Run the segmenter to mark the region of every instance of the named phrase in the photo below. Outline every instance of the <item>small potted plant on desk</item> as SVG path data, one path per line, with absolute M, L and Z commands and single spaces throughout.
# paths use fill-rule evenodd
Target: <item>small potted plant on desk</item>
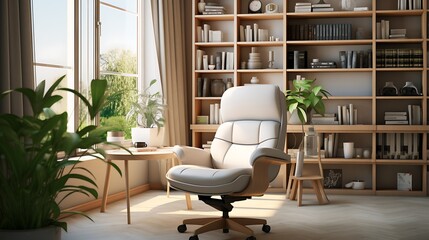
M 304 146 L 306 145 L 305 138 L 304 124 L 311 122 L 311 111 L 314 110 L 315 112 L 323 115 L 325 112 L 325 106 L 323 102 L 323 97 L 327 98 L 330 94 L 327 90 L 323 89 L 321 85 L 313 85 L 315 80 L 305 79 L 298 75 L 297 79 L 293 80 L 293 88 L 285 91 L 286 100 L 286 104 L 289 112 L 291 116 L 295 115 L 299 120 L 302 130 L 302 140 L 299 147 L 296 159 L 296 168 L 295 172 L 296 176 L 300 176 L 302 169 L 304 157 Z M 314 127 L 309 127 L 309 134 L 314 140 L 318 138 L 314 133 Z M 312 143 L 308 142 L 308 144 L 313 144 L 313 152 L 315 148 L 317 151 L 317 146 L 313 141 Z M 314 152 L 309 154 L 314 156 Z
M 132 140 L 134 144 L 138 142 L 144 142 L 148 146 L 163 146 L 163 134 L 164 128 L 163 128 L 165 120 L 164 117 L 164 113 L 166 106 L 164 103 L 164 100 L 160 92 L 151 93 L 150 88 L 156 83 L 156 79 L 153 79 L 150 83 L 148 87 L 144 89 L 142 93 L 137 95 L 137 100 L 133 103 L 132 103 L 130 111 L 128 113 L 126 118 L 131 121 L 136 121 L 138 127 L 132 129 Z
M 67 132 L 67 124 L 70 119 L 67 112 L 55 113 L 52 106 L 61 100 L 62 96 L 56 94 L 57 91 L 68 91 L 79 97 L 87 109 L 92 121 L 104 106 L 107 98 L 107 82 L 103 80 L 92 80 L 91 85 L 91 99 L 89 100 L 74 89 L 58 88 L 64 76 L 54 82 L 49 89 L 45 90 L 45 81 L 41 82 L 35 89 L 21 88 L 5 92 L 0 95 L 0 102 L 4 95 L 14 92 L 22 94 L 31 106 L 32 114 L 20 116 L 12 114 L 0 114 L 0 239 L 44 239 L 48 240 L 61 238 L 61 228 L 67 231 L 67 223 L 60 220 L 61 214 L 76 214 L 76 212 L 63 212 L 60 208 L 60 203 L 71 195 L 78 193 L 98 198 L 97 186 L 93 178 L 93 174 L 86 168 L 79 166 L 81 162 L 79 157 L 75 157 L 78 149 L 84 151 L 83 155 L 91 155 L 104 161 L 104 150 L 96 148 L 97 144 L 105 142 L 105 134 L 109 129 L 93 125 L 82 125 L 74 132 Z M 69 180 L 79 180 L 80 184 L 74 184 Z M 111 163 L 114 168 L 120 173 L 119 169 L 115 164 Z

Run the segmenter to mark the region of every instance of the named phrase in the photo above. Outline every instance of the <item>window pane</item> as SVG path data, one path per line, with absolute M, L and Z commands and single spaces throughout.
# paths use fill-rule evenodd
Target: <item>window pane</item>
M 107 3 L 124 9 L 132 12 L 137 13 L 137 0 L 101 0 L 101 2 Z
M 100 39 L 101 71 L 110 71 L 126 73 L 137 73 L 137 15 L 128 13 L 102 5 L 100 7 L 100 16 L 102 24 L 102 34 Z M 112 63 L 111 56 L 114 60 Z
M 35 61 L 39 63 L 45 63 L 66 66 L 72 66 L 73 62 L 73 0 L 33 0 L 33 24 L 35 56 Z
M 127 139 L 131 138 L 130 132 L 132 127 L 136 126 L 135 119 L 127 120 L 126 117 L 127 114 L 130 109 L 132 102 L 136 102 L 137 88 L 137 77 L 129 77 L 114 75 L 102 75 L 101 78 L 103 79 L 107 79 L 108 83 L 108 88 L 113 97 L 108 100 L 111 100 L 108 106 L 103 109 L 100 115 L 101 119 L 100 120 L 102 125 L 107 126 L 114 127 L 125 132 Z
M 58 79 L 62 76 L 66 75 L 65 79 L 63 79 L 59 87 L 65 87 L 72 88 L 71 83 L 73 83 L 73 71 L 69 69 L 57 68 L 37 66 L 35 67 L 36 79 L 37 85 L 45 79 L 45 90 L 49 89 L 50 86 Z M 61 101 L 52 106 L 53 110 L 57 113 L 61 113 L 67 111 L 70 119 L 73 119 L 73 114 L 74 110 L 73 103 L 74 99 L 72 94 L 65 91 L 57 91 L 56 94 L 62 96 L 63 98 Z M 73 130 L 74 125 L 74 121 L 69 121 L 68 130 Z

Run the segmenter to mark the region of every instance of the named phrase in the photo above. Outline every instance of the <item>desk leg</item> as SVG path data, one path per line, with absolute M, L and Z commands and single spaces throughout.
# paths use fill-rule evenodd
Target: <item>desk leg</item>
M 105 212 L 106 209 L 107 199 L 109 188 L 110 176 L 111 164 L 110 166 L 111 161 L 109 160 L 107 160 L 107 165 L 105 179 L 103 195 L 101 208 L 100 211 L 101 212 Z
M 125 175 L 126 191 L 127 209 L 127 218 L 128 224 L 131 224 L 130 209 L 130 196 L 129 183 L 128 160 L 124 160 L 125 168 Z

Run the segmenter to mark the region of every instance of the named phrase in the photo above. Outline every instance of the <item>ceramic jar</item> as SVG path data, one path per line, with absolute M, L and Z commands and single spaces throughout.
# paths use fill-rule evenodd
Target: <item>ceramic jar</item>
M 234 86 L 231 78 L 227 78 L 226 87 L 226 89 L 228 89 Z
M 418 96 L 419 94 L 417 87 L 411 82 L 406 82 L 405 86 L 401 88 L 401 95 L 406 96 Z
M 224 92 L 226 88 L 226 86 L 222 79 L 213 79 L 211 82 L 211 96 L 214 97 L 221 97 Z
M 205 4 L 204 0 L 200 0 L 200 2 L 198 4 L 198 12 L 201 14 L 204 12 L 206 3 Z
M 394 84 L 392 83 L 394 82 L 386 82 L 385 86 L 382 88 L 381 93 L 382 96 L 397 96 L 398 94 L 398 90 Z

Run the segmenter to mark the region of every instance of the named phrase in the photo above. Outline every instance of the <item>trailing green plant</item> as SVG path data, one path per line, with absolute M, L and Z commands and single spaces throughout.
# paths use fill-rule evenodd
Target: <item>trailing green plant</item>
M 148 86 L 142 93 L 137 95 L 137 100 L 131 104 L 131 108 L 127 115 L 127 119 L 136 119 L 138 126 L 146 128 L 160 127 L 164 126 L 165 119 L 164 118 L 164 113 L 166 106 L 164 103 L 164 100 L 160 92 L 158 91 L 152 94 L 149 89 L 156 83 L 156 79 L 153 79 Z
M 82 155 L 90 155 L 103 161 L 105 153 L 103 149 L 97 148 L 96 144 L 105 142 L 105 133 L 110 129 L 93 125 L 87 125 L 73 132 L 67 132 L 67 125 L 69 118 L 68 112 L 55 113 L 51 107 L 61 100 L 62 96 L 55 94 L 59 91 L 71 92 L 81 100 L 86 107 L 91 120 L 93 121 L 105 104 L 108 97 L 106 80 L 95 80 L 91 81 L 90 100 L 73 89 L 58 87 L 65 76 L 56 81 L 49 89 L 45 90 L 45 80 L 36 86 L 35 90 L 27 88 L 20 88 L 2 93 L 0 98 L 7 94 L 21 93 L 31 105 L 32 114 L 21 116 L 10 114 L 0 114 L 0 229 L 31 229 L 54 225 L 58 226 L 67 231 L 67 224 L 59 220 L 60 216 L 63 212 L 59 206 L 63 200 L 74 194 L 78 193 L 98 198 L 97 185 L 94 180 L 94 175 L 87 169 L 80 166 L 80 157 L 76 157 L 76 152 L 80 150 L 84 151 Z M 69 180 L 79 180 L 80 184 L 71 184 Z M 109 163 L 120 173 L 120 169 L 113 163 Z M 76 212 L 70 212 L 74 214 L 84 214 Z

